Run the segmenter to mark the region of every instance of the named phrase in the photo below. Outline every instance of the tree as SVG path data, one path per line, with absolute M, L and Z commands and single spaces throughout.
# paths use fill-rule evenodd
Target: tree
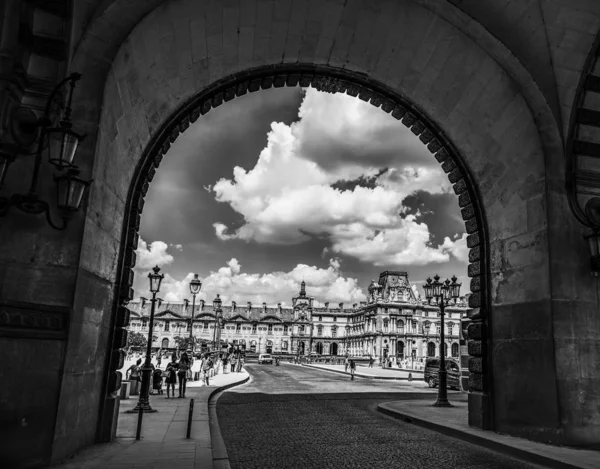
M 141 332 L 130 331 L 127 338 L 127 347 L 129 351 L 132 347 L 144 349 L 147 345 L 147 339 L 144 334 L 140 333 Z
M 192 349 L 193 341 L 193 340 L 188 337 L 175 336 L 174 339 L 175 342 L 177 347 L 181 350 L 185 350 Z

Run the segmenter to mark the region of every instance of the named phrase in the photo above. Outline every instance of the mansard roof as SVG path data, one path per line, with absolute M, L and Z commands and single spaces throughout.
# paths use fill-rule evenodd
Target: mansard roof
M 234 309 L 232 305 L 224 305 L 221 307 L 225 321 L 230 320 L 253 322 L 268 320 L 285 321 L 293 321 L 293 309 L 288 307 L 282 307 L 280 311 L 278 307 L 251 306 L 250 310 L 247 306 L 238 306 Z M 155 311 L 155 318 L 190 320 L 192 313 L 192 305 L 188 304 L 187 306 L 183 303 L 171 303 L 163 302 L 159 308 L 158 304 Z M 213 305 L 208 303 L 203 304 L 196 304 L 194 314 L 194 319 L 199 320 L 214 319 L 215 315 Z M 151 306 L 147 301 L 143 308 L 141 302 L 129 302 L 128 308 L 133 317 L 149 317 Z

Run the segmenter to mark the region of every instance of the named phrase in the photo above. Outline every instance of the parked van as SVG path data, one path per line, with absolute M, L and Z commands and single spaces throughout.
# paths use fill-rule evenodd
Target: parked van
M 460 391 L 460 369 L 458 361 L 452 358 L 446 358 L 447 382 L 447 386 Z M 432 389 L 438 385 L 439 358 L 428 358 L 425 363 L 424 374 L 424 379 Z

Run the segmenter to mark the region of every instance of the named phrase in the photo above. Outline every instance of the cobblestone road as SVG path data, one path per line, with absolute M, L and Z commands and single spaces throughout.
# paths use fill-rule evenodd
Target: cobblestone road
M 385 416 L 376 411 L 376 405 L 382 401 L 404 398 L 422 398 L 433 399 L 433 394 L 419 383 L 377 382 L 370 380 L 349 381 L 347 377 L 293 365 L 272 366 L 266 365 L 248 365 L 252 380 L 249 384 L 224 393 L 217 402 L 218 420 L 227 449 L 231 466 L 236 469 L 341 468 L 345 469 L 388 468 L 491 468 L 500 469 L 537 467 L 435 432 Z M 451 392 L 450 399 L 465 398 Z M 405 394 L 399 396 L 399 389 Z

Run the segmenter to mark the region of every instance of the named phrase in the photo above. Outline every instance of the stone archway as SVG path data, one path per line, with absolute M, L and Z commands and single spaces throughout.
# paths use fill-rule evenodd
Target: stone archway
M 97 278 L 82 280 L 77 291 L 83 291 L 95 282 L 118 286 L 104 301 L 114 300 L 114 315 L 106 326 L 110 331 L 107 343 L 112 344 L 119 335 L 119 327 L 126 322 L 140 217 L 146 192 L 163 155 L 180 132 L 205 113 L 240 94 L 274 86 L 311 85 L 325 91 L 346 92 L 391 113 L 420 137 L 443 166 L 454 186 L 469 235 L 472 321 L 469 332 L 470 372 L 470 424 L 515 434 L 550 434 L 557 424 L 557 393 L 548 392 L 534 410 L 524 398 L 511 392 L 516 377 L 507 372 L 515 358 L 515 339 L 533 366 L 537 363 L 551 364 L 554 351 L 548 331 L 535 336 L 545 347 L 534 346 L 528 336 L 538 332 L 525 324 L 516 338 L 505 324 L 523 308 L 537 317 L 532 323 L 546 323 L 552 313 L 544 299 L 550 292 L 549 242 L 556 239 L 548 226 L 546 199 L 555 186 L 546 183 L 547 174 L 557 180 L 556 154 L 562 151 L 534 82 L 522 70 L 501 43 L 454 11 L 451 16 L 445 13 L 450 7 L 428 7 L 428 2 L 391 2 L 378 11 L 368 10 L 362 18 L 360 8 L 347 14 L 350 21 L 362 23 L 355 37 L 344 39 L 333 31 L 329 37 L 322 32 L 296 48 L 305 28 L 286 17 L 279 18 L 278 37 L 270 34 L 274 19 L 264 19 L 255 31 L 266 39 L 246 48 L 233 30 L 221 28 L 209 41 L 190 35 L 190 28 L 178 27 L 180 21 L 205 21 L 201 8 L 189 0 L 167 1 L 137 25 L 114 58 L 107 80 L 100 83 L 104 90 L 104 103 L 94 157 L 94 185 L 90 200 L 80 263 Z M 549 365 L 526 380 L 528 390 L 535 395 L 536 389 L 554 389 L 556 372 Z M 121 378 L 113 371 L 117 353 L 107 353 L 105 393 L 110 396 Z M 94 73 L 97 64 L 86 59 L 85 47 L 73 62 Z M 533 293 L 524 286 L 524 277 L 540 282 Z M 146 53 L 176 45 L 178 54 Z M 390 27 L 374 29 L 374 16 Z M 108 406 L 101 408 L 101 419 L 110 420 Z M 210 15 L 222 17 L 218 7 Z M 484 37 L 485 48 L 475 41 Z M 555 158 L 546 165 L 544 157 Z M 78 112 L 88 113 L 83 105 Z
M 323 355 L 323 349 L 324 351 L 323 343 L 321 342 L 317 342 L 315 346 L 315 352 L 319 355 Z

